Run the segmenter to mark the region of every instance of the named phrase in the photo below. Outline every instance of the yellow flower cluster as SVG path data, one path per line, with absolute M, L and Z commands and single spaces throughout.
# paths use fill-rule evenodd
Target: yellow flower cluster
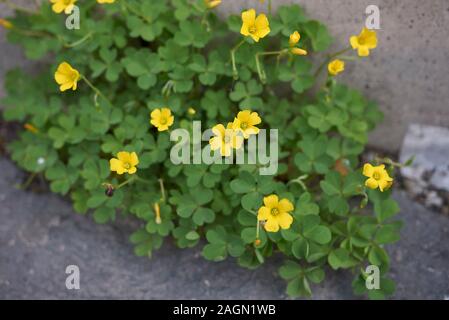
M 256 112 L 252 112 L 249 110 L 239 111 L 233 122 L 228 123 L 226 128 L 221 123 L 215 126 L 211 129 L 215 136 L 210 139 L 209 142 L 212 150 L 220 150 L 220 154 L 223 156 L 230 156 L 232 149 L 238 149 L 242 146 L 244 139 L 248 139 L 250 135 L 258 134 L 259 130 L 260 129 L 255 126 L 261 123 L 261 119 Z
M 249 110 L 244 110 L 239 112 L 232 122 L 227 123 L 226 127 L 222 124 L 215 125 L 212 129 L 214 136 L 209 141 L 212 150 L 219 150 L 222 156 L 230 156 L 233 149 L 239 149 L 247 138 L 260 132 L 258 126 L 262 121 L 257 112 Z M 263 204 L 257 212 L 257 221 L 262 223 L 266 232 L 277 232 L 281 229 L 289 229 L 293 222 L 293 217 L 290 213 L 294 210 L 293 204 L 286 198 L 281 199 L 274 193 L 263 198 Z M 263 14 L 257 16 L 254 9 L 242 12 L 242 24 L 240 33 L 245 36 L 249 36 L 256 42 L 270 33 L 268 18 Z M 373 166 L 368 163 L 363 166 L 363 175 L 368 178 L 365 182 L 365 186 L 372 189 L 378 189 L 382 192 L 390 187 L 393 182 L 384 165 Z M 62 62 L 58 67 L 54 76 L 55 80 L 60 87 L 60 91 L 76 90 L 78 81 L 82 78 L 89 84 L 86 78 L 80 75 L 79 71 L 66 62 Z M 119 151 L 116 158 L 110 158 L 110 170 L 120 175 L 125 173 L 136 174 L 139 161 L 136 152 Z M 357 51 L 360 57 L 368 56 L 371 49 L 377 48 L 377 37 L 376 32 L 364 28 L 358 36 L 351 36 L 350 41 L 351 48 Z M 153 110 L 150 115 L 150 122 L 159 132 L 166 131 L 174 124 L 174 117 L 168 107 Z M 301 36 L 298 31 L 294 31 L 289 37 L 289 49 L 282 50 L 282 52 L 289 52 L 295 55 L 307 55 L 307 51 L 298 47 Z M 77 0 L 51 0 L 53 11 L 57 13 L 70 12 Z M 328 65 L 328 74 L 334 77 L 345 70 L 345 62 L 339 59 L 333 59 Z M 221 4 L 221 0 L 204 0 L 206 7 L 211 9 Z M 11 23 L 0 18 L 0 25 L 6 28 L 12 28 Z M 38 129 L 27 123 L 25 127 L 29 132 L 38 133 Z M 101 4 L 113 4 L 116 0 L 96 0 Z M 187 111 L 192 117 L 197 112 L 191 106 Z M 155 211 L 160 223 L 160 209 L 157 203 Z

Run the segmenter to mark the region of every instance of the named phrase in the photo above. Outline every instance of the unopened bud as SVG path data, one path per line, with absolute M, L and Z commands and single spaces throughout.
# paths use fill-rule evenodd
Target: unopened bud
M 154 205 L 155 216 L 155 220 L 156 224 L 160 224 L 162 223 L 160 213 L 160 208 L 159 203 L 156 202 Z
M 259 246 L 261 244 L 261 240 L 260 239 L 256 239 L 254 242 L 255 247 L 256 246 Z
M 303 49 L 299 48 L 298 48 L 294 47 L 296 48 L 291 48 L 290 51 L 292 54 L 297 55 L 307 55 L 307 51 Z
M 12 23 L 7 20 L 3 19 L 0 19 L 0 26 L 1 26 L 7 29 L 12 29 L 13 27 Z
M 109 184 L 106 184 L 105 195 L 109 197 L 112 197 L 114 194 L 114 189 L 113 185 Z

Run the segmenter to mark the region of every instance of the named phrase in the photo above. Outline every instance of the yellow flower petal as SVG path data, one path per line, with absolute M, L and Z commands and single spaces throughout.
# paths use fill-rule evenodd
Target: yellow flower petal
M 284 198 L 285 199 L 281 199 L 278 204 L 279 210 L 283 212 L 289 212 L 294 210 L 294 206 L 293 205 L 289 200 Z
M 378 186 L 378 181 L 373 178 L 370 178 L 365 181 L 365 186 L 366 186 L 371 189 L 376 189 Z
M 125 162 L 129 162 L 130 158 L 130 154 L 128 152 L 122 151 L 123 152 L 118 152 L 117 157 L 120 161 Z
M 225 134 L 225 127 L 221 124 L 219 124 L 217 125 L 212 128 L 212 132 L 217 136 L 219 137 L 223 137 Z
M 278 220 L 272 217 L 266 221 L 264 227 L 266 231 L 271 232 L 275 232 L 279 231 L 279 225 Z
M 255 22 L 256 17 L 256 13 L 255 9 L 249 9 L 251 10 L 243 11 L 241 15 L 243 23 L 246 24 L 254 24 Z
M 113 171 L 118 172 L 116 173 L 122 175 L 125 171 L 125 169 L 124 169 L 121 161 L 115 158 L 111 158 L 113 159 L 110 159 L 110 170 Z
M 138 157 L 136 153 L 137 152 L 132 152 L 130 155 L 129 159 L 130 161 L 130 165 L 133 166 L 133 167 L 138 165 L 139 163 Z
M 374 167 L 369 163 L 366 163 L 363 168 L 363 174 L 364 176 L 371 177 L 374 171 Z
M 261 123 L 261 119 L 258 114 L 257 112 L 254 112 L 250 113 L 249 117 L 249 121 L 251 125 L 256 125 Z
M 278 196 L 274 194 L 264 197 L 263 201 L 266 207 L 270 208 L 268 209 L 275 208 L 278 206 Z
M 136 167 L 130 167 L 132 168 L 128 169 L 128 174 L 132 174 L 136 173 L 137 169 Z
M 150 115 L 152 119 L 159 119 L 161 115 L 161 111 L 160 109 L 156 109 L 152 111 Z
M 285 212 L 280 212 L 276 217 L 278 223 L 282 229 L 289 229 L 293 221 L 293 217 L 289 214 Z
M 264 220 L 268 220 L 271 216 L 270 213 L 270 209 L 264 206 L 263 206 L 259 208 L 257 218 L 260 221 Z
M 210 144 L 212 150 L 216 150 L 220 148 L 222 143 L 222 141 L 221 137 L 220 137 L 214 136 L 216 137 L 212 137 L 209 141 L 209 145 Z

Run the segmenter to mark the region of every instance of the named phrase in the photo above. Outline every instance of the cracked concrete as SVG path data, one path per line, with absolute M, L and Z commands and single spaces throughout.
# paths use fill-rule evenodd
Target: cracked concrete
M 0 299 L 105 299 L 109 298 L 122 299 L 286 299 L 285 282 L 276 274 L 281 262 L 280 257 L 271 259 L 259 269 L 252 271 L 241 268 L 231 259 L 219 263 L 209 262 L 200 257 L 201 245 L 191 249 L 177 249 L 169 239 L 150 259 L 134 257 L 132 244 L 127 239 L 136 226 L 134 222 L 120 218 L 113 224 L 97 225 L 90 216 L 81 216 L 74 213 L 69 202 L 54 194 L 38 194 L 10 187 L 22 182 L 25 176 L 7 159 L 0 157 L 0 257 Z M 396 299 L 442 299 L 449 294 L 449 274 L 446 269 L 449 264 L 449 219 L 412 202 L 400 191 L 394 195 L 401 205 L 400 218 L 405 221 L 401 240 L 389 248 L 392 268 L 391 274 L 397 284 Z M 351 286 L 352 275 L 345 271 L 334 272 L 328 269 L 325 281 L 320 285 L 312 287 L 315 299 L 346 299 L 359 298 L 353 296 Z M 73 264 L 80 267 L 80 290 L 66 290 L 65 285 L 65 267 Z

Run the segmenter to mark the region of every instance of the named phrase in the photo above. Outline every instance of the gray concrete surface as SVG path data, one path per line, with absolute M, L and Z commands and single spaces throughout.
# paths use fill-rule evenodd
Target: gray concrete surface
M 216 263 L 205 261 L 200 255 L 201 246 L 193 249 L 178 249 L 168 241 L 151 259 L 135 257 L 127 237 L 136 226 L 120 218 L 116 223 L 97 226 L 89 216 L 79 216 L 73 212 L 69 203 L 54 194 L 37 194 L 10 187 L 23 181 L 25 175 L 8 160 L 0 157 L 0 239 L 0 299 L 10 298 L 17 299 L 29 298 L 40 299 L 90 299 L 94 298 L 141 299 L 285 299 L 285 282 L 276 273 L 281 261 L 273 258 L 258 270 L 251 271 L 238 267 L 232 260 Z M 442 299 L 449 294 L 449 219 L 413 203 L 403 193 L 396 193 L 395 197 L 400 203 L 402 210 L 399 217 L 406 221 L 400 242 L 391 247 L 392 275 L 397 283 L 396 299 Z M 352 277 L 351 273 L 329 271 L 323 284 L 314 287 L 314 299 L 346 299 L 353 298 L 350 284 Z M 80 269 L 80 290 L 66 290 L 65 285 L 65 267 L 72 264 L 78 265 Z
M 417 0 L 273 0 L 273 8 L 288 3 L 298 3 L 304 6 L 309 15 L 322 21 L 328 25 L 336 39 L 336 48 L 341 48 L 347 45 L 347 40 L 350 35 L 358 33 L 364 23 L 365 8 L 370 4 L 377 4 L 381 11 L 381 29 L 379 33 L 379 46 L 368 59 L 348 63 L 345 73 L 341 76 L 341 80 L 364 91 L 372 99 L 378 101 L 386 116 L 385 120 L 371 136 L 370 143 L 375 147 L 392 151 L 398 151 L 404 134 L 409 123 L 449 126 L 449 63 L 449 41 L 447 35 L 449 28 L 449 2 L 445 0 L 422 1 Z M 4 31 L 0 29 L 0 74 L 13 66 L 27 64 L 19 50 L 5 43 Z M 264 11 L 266 7 L 256 0 L 226 0 L 217 8 L 221 13 L 238 12 L 243 8 L 254 7 Z M 4 5 L 0 4 L 0 18 L 9 14 Z M 20 4 L 31 3 L 27 0 L 15 0 Z M 0 89 L 0 96 L 4 93 Z M 0 88 L 2 83 L 0 75 Z

